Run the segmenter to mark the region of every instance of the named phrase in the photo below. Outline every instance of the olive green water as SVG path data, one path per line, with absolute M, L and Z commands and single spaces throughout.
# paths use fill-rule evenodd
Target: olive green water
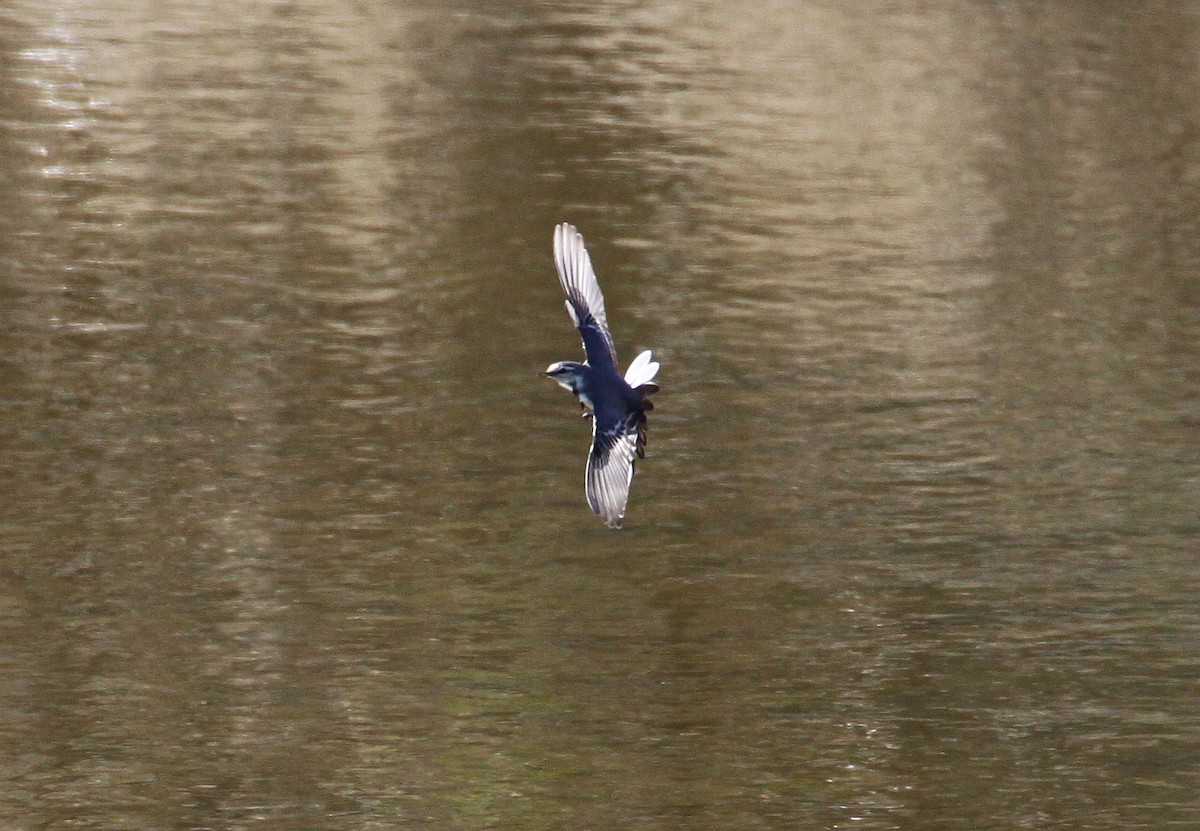
M 974 3 L 424 2 L 16 2 L 0 13 L 0 824 L 9 829 L 1196 829 L 1200 822 L 1200 17 L 1195 4 Z M 582 485 L 589 430 L 569 396 L 536 374 L 552 361 L 580 357 L 550 262 L 551 228 L 566 219 L 583 229 L 601 278 L 621 360 L 653 347 L 663 382 L 624 530 L 610 533 L 586 508 Z

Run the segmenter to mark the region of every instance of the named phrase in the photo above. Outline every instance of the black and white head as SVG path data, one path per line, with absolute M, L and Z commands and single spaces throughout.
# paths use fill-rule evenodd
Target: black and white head
M 565 389 L 577 394 L 584 370 L 582 363 L 571 361 L 559 361 L 550 365 L 542 374 L 552 379 Z

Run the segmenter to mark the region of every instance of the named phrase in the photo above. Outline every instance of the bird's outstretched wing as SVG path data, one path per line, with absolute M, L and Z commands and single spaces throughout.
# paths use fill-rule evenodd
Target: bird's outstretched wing
M 616 353 L 608 325 L 603 297 L 582 236 L 575 227 L 567 223 L 562 223 L 555 228 L 553 248 L 555 263 L 561 285 L 566 295 L 567 310 L 580 332 L 589 365 L 596 367 L 616 367 Z
M 646 416 L 641 410 L 633 410 L 619 420 L 604 424 L 599 417 L 593 418 L 593 443 L 586 469 L 586 494 L 590 508 L 602 518 L 608 527 L 619 528 L 623 519 L 633 477 L 635 459 L 644 456 Z

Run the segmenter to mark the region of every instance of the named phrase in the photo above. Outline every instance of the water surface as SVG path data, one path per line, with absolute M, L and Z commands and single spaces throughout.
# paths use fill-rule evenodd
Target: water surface
M 916 5 L 631 3 L 18 3 L 0 18 L 0 729 L 0 814 L 8 828 L 1185 829 L 1200 824 L 1200 539 L 1200 192 L 1199 21 L 1194 4 L 930 3 Z M 624 531 L 613 534 L 588 512 L 581 485 L 589 432 L 568 395 L 536 375 L 550 362 L 580 355 L 550 265 L 551 228 L 566 219 L 583 229 L 601 277 L 621 359 L 652 347 L 665 368 Z

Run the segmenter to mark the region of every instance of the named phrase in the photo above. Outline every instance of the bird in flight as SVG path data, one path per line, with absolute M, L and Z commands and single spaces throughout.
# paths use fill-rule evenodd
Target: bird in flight
M 645 457 L 647 413 L 654 408 L 648 397 L 660 389 L 652 382 L 660 367 L 647 350 L 636 356 L 623 377 L 618 372 L 616 354 L 606 315 L 603 296 L 582 237 L 573 225 L 562 223 L 555 228 L 553 250 L 559 281 L 566 295 L 566 309 L 581 335 L 586 357 L 585 362 L 563 361 L 551 364 L 543 373 L 577 396 L 584 416 L 592 420 L 593 440 L 586 467 L 585 490 L 589 506 L 610 528 L 619 528 L 624 517 L 636 459 Z

